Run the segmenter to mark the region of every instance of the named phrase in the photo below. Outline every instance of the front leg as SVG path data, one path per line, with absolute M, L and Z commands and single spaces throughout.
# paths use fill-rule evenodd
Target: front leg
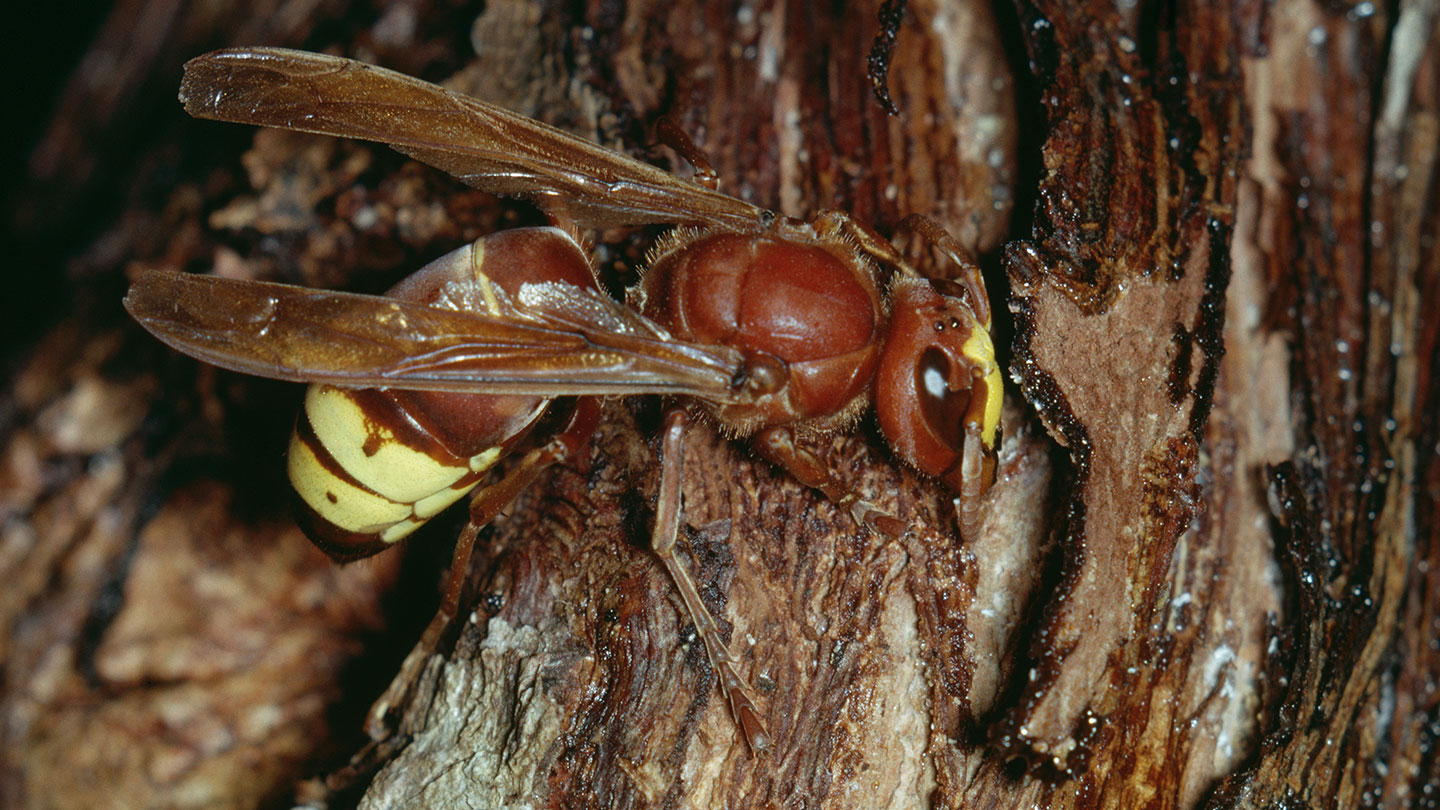
M 759 431 L 752 439 L 753 447 L 766 459 L 785 470 L 796 480 L 821 492 L 834 503 L 850 512 L 857 523 L 890 538 L 899 538 L 907 528 L 902 521 L 861 498 L 855 490 L 833 476 L 830 465 L 812 449 L 799 443 L 792 429 L 779 426 Z

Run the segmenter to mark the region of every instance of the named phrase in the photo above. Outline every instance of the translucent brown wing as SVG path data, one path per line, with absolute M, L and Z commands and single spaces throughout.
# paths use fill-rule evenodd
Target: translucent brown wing
M 775 218 L 769 211 L 694 183 L 507 110 L 396 72 L 342 58 L 288 49 L 250 48 L 216 51 L 186 63 L 179 98 L 193 116 L 382 142 L 483 190 L 538 199 L 552 196 L 564 203 L 566 211 L 582 224 L 709 223 L 744 231 L 767 225 Z
M 123 303 L 132 316 L 156 337 L 181 352 L 216 366 L 263 377 L 300 382 L 323 382 L 346 387 L 382 387 L 474 393 L 534 394 L 544 396 L 664 393 L 692 395 L 733 402 L 744 358 L 732 348 L 676 342 L 652 323 L 617 305 L 597 304 L 598 295 L 570 285 L 545 284 L 541 303 L 521 317 L 501 317 L 436 308 L 389 298 L 150 269 L 135 282 Z

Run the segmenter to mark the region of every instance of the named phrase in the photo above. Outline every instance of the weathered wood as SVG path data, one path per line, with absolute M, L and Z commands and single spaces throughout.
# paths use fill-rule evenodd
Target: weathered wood
M 566 7 L 491 1 L 477 20 L 447 6 L 402 2 L 350 17 L 322 2 L 279 2 L 253 19 L 238 5 L 201 18 L 160 0 L 117 11 L 91 59 L 131 42 L 140 65 L 71 82 L 11 226 L 32 234 L 66 232 L 68 210 L 108 211 L 82 201 L 124 189 L 86 244 L 59 244 L 49 271 L 83 280 L 73 313 L 18 352 L 1 423 L 0 806 L 271 806 L 291 795 L 333 806 L 839 807 L 1424 806 L 1439 790 L 1440 404 L 1436 179 L 1440 138 L 1440 15 L 1434 5 L 1198 4 L 1117 12 L 1113 2 L 1002 6 L 932 0 L 908 4 L 888 82 L 901 116 L 885 117 L 864 71 L 879 4 L 726 6 L 688 2 Z M 329 49 L 437 80 L 667 166 L 678 160 L 648 144 L 647 126 L 670 114 L 709 151 L 728 191 L 796 216 L 841 207 L 886 233 L 910 211 L 934 215 L 983 257 L 1013 370 L 1000 475 L 977 538 L 958 538 L 948 496 L 895 463 L 868 422 L 831 444 L 844 477 L 915 527 L 902 543 L 887 543 L 708 427 L 695 431 L 686 454 L 685 535 L 680 544 L 759 694 L 777 749 L 769 759 L 747 754 L 667 578 L 647 551 L 656 483 L 656 402 L 612 402 L 585 464 L 552 472 L 481 538 L 468 620 L 401 709 L 402 732 L 364 749 L 362 716 L 428 618 L 454 520 L 417 535 L 402 577 L 400 554 L 337 569 L 290 526 L 280 458 L 299 390 L 200 368 L 165 351 L 121 318 L 124 267 L 161 266 L 373 291 L 465 240 L 537 216 L 529 207 L 481 195 L 376 146 L 184 120 L 172 98 L 179 60 L 218 45 L 263 43 Z M 606 282 L 630 282 L 655 232 L 597 234 Z

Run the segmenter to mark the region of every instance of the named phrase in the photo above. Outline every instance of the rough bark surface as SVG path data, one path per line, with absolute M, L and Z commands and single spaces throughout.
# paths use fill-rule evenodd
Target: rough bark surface
M 1440 802 L 1440 374 L 1440 174 L 1440 4 L 1182 4 L 1117 11 L 1114 3 L 987 4 L 914 0 L 904 12 L 888 84 L 901 116 L 886 117 L 864 72 L 879 5 L 667 3 L 381 2 L 359 8 L 318 0 L 243 3 L 119 2 L 69 86 L 6 209 L 11 232 L 52 247 L 29 271 L 67 278 L 69 311 L 8 350 L 0 457 L 0 807 L 402 807 L 1428 807 Z M 999 473 L 977 537 L 959 537 L 949 496 L 896 462 L 868 421 L 828 445 L 842 478 L 913 527 L 901 543 L 887 541 L 704 425 L 687 444 L 682 551 L 755 687 L 776 746 L 769 758 L 750 755 L 668 579 L 650 553 L 659 403 L 613 401 L 584 463 L 550 472 L 481 538 L 459 636 L 429 661 L 388 737 L 367 743 L 360 723 L 429 617 L 459 514 L 436 520 L 399 552 L 342 568 L 327 562 L 290 523 L 281 459 L 299 388 L 216 372 L 166 351 L 122 317 L 126 274 L 156 266 L 374 292 L 465 240 L 539 217 L 528 205 L 488 197 L 376 146 L 187 120 L 172 101 L 182 59 L 230 43 L 328 49 L 440 82 L 668 166 L 679 162 L 645 135 L 657 118 L 671 115 L 707 149 L 728 191 L 794 216 L 840 207 L 887 234 L 910 211 L 935 216 L 982 257 L 1011 376 Z M 595 234 L 600 272 L 614 289 L 631 282 L 658 230 Z

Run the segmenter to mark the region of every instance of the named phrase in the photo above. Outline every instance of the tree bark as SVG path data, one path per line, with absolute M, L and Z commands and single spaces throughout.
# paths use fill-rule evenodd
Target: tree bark
M 103 25 L 86 65 L 129 50 L 124 71 L 78 70 L 8 210 L 12 232 L 58 246 L 40 265 L 74 282 L 70 311 L 16 348 L 3 428 L 0 636 L 0 806 L 365 806 L 802 807 L 1427 806 L 1440 790 L 1440 601 L 1440 346 L 1436 184 L 1440 129 L 1440 9 L 1434 2 L 1138 7 L 1086 2 L 1001 5 L 930 0 L 905 7 L 888 79 L 898 117 L 876 104 L 864 69 L 880 5 L 554 4 L 493 0 L 480 12 L 420 1 L 347 11 L 332 3 L 277 0 L 268 8 L 132 0 Z M 461 514 L 442 517 L 397 552 L 343 568 L 326 561 L 290 523 L 281 456 L 300 390 L 211 370 L 167 352 L 122 317 L 125 274 L 157 266 L 375 292 L 467 239 L 539 217 L 530 206 L 474 192 L 378 146 L 186 120 L 172 99 L 181 59 L 224 44 L 281 44 L 333 51 L 416 74 L 686 173 L 646 132 L 669 115 L 707 150 L 728 192 L 794 217 L 838 207 L 887 235 L 912 211 L 935 217 L 983 259 L 1008 384 L 999 471 L 977 537 L 960 537 L 950 495 L 897 462 L 868 418 L 825 444 L 842 479 L 911 527 L 900 542 L 885 539 L 704 424 L 689 435 L 681 551 L 757 693 L 775 748 L 762 757 L 747 750 L 670 581 L 650 553 L 660 402 L 613 400 L 584 460 L 548 473 L 481 537 L 457 638 L 429 659 L 384 739 L 365 741 L 361 721 L 428 619 Z M 632 282 L 658 229 L 595 234 L 599 272 L 613 290 Z

